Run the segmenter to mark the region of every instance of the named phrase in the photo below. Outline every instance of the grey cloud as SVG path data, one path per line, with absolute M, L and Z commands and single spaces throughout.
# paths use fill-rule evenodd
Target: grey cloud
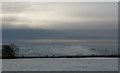
M 22 3 L 12 2 L 4 2 L 6 3 L 2 3 L 2 9 L 3 13 L 18 13 L 24 11 L 22 10 L 26 10 L 24 9 L 28 6 L 27 5 L 26 3 Z
M 2 21 L 3 23 L 8 22 L 9 23 L 13 21 L 16 21 L 18 19 L 14 17 L 2 17 Z
M 117 47 L 117 34 L 116 30 L 115 32 L 100 30 L 102 31 L 96 30 L 98 31 L 94 30 L 70 30 L 66 31 L 62 32 L 64 31 L 53 30 L 37 29 L 38 30 L 32 29 L 3 29 L 2 32 L 2 38 L 3 36 L 2 41 L 4 43 L 15 43 L 16 45 L 23 46 L 29 46 L 29 48 L 31 44 L 33 48 L 34 47 L 35 47 L 39 45 L 39 46 L 42 45 L 52 45 L 50 44 L 55 45 L 59 44 L 58 45 L 77 44 L 85 46 L 98 47 L 98 46 L 100 47 L 101 46 L 106 47 L 104 46 L 111 47 Z M 58 40 L 83 40 L 83 41 L 85 40 L 86 42 L 79 41 L 78 43 L 75 42 L 67 43 L 56 41 Z M 49 39 L 53 41 L 49 43 L 50 42 L 45 43 L 33 42 L 32 41 L 37 40 L 41 40 L 39 39 L 45 40 L 43 39 L 48 40 L 46 39 L 50 40 Z M 96 40 L 96 42 L 93 41 Z M 88 40 L 93 40 L 91 41 Z M 28 42 L 26 42 L 27 40 Z M 31 42 L 29 42 L 30 40 Z M 106 41 L 107 40 L 109 41 Z
M 30 24 L 24 24 L 24 27 L 22 26 L 17 27 L 19 26 L 16 27 L 15 25 L 12 25 L 16 23 L 14 22 L 20 22 L 19 18 L 20 19 L 25 19 L 21 17 L 18 17 L 20 18 L 13 16 L 10 16 L 6 17 L 2 17 L 2 28 L 5 29 L 22 29 L 29 28 L 26 26 Z M 27 22 L 27 21 L 26 20 L 26 22 Z
M 70 29 L 75 30 L 82 30 L 80 31 L 85 30 L 89 30 L 93 31 L 91 30 L 102 31 L 108 31 L 106 32 L 113 31 L 118 31 L 118 24 L 115 20 L 114 22 L 112 21 L 107 22 L 95 21 L 88 21 L 90 22 L 86 21 L 88 22 L 59 22 L 53 25 L 55 26 L 51 26 L 54 28 L 52 29 L 60 30 L 64 30 L 64 31 L 68 30 L 72 30 Z
M 12 22 L 17 21 L 17 18 L 13 17 L 2 17 L 2 28 L 5 29 L 3 28 L 8 28 L 12 27 L 12 24 L 11 26 Z
M 10 41 L 15 40 L 24 40 L 39 39 L 85 39 L 83 40 L 87 39 L 92 40 L 92 39 L 95 40 L 99 40 L 97 39 L 102 40 L 117 40 L 117 32 L 113 31 L 115 32 L 110 31 L 98 30 L 91 29 L 89 30 L 90 29 L 86 30 L 76 30 L 72 31 L 74 30 L 64 31 L 53 30 L 37 29 L 38 30 L 30 29 L 3 29 L 3 41 L 6 40 L 12 40 Z

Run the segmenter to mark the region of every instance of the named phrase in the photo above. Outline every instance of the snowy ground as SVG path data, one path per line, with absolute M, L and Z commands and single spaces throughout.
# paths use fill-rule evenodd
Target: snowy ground
M 2 62 L 3 66 L 2 64 L 3 71 L 118 71 L 118 59 L 116 58 L 42 58 L 38 59 L 11 59 L 13 60 L 9 59 L 10 60 L 6 59 L 2 60 Z

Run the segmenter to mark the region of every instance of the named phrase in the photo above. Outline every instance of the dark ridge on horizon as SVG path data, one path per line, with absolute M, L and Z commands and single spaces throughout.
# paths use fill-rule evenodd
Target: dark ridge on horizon
M 86 55 L 80 56 L 76 55 L 72 56 L 73 55 L 69 56 L 71 55 L 61 56 L 50 56 L 46 55 L 48 56 L 33 56 L 35 57 L 31 56 L 24 56 L 12 58 L 6 58 L 8 57 L 4 58 L 1 59 L 26 59 L 39 58 L 120 58 L 120 55 Z

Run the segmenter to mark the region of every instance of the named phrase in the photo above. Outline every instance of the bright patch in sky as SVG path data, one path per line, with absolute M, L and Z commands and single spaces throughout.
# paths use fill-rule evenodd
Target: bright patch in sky
M 86 26 L 95 24 L 98 25 L 98 23 L 106 24 L 108 22 L 115 23 L 117 20 L 117 6 L 115 9 L 115 5 L 117 5 L 117 3 L 81 3 L 77 2 L 79 3 L 3 3 L 3 16 L 2 14 L 3 20 L 3 27 L 6 28 L 35 28 L 33 29 L 38 28 L 50 29 L 63 28 L 67 29 L 72 28 L 68 26 L 74 25 L 74 27 L 88 27 Z M 63 27 L 58 27 L 61 26 Z

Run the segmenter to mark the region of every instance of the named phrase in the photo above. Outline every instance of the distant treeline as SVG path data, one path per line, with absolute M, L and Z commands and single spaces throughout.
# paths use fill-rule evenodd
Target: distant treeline
M 120 55 L 97 55 L 93 54 L 89 55 L 58 55 L 60 56 L 55 55 L 51 55 L 39 56 L 23 56 L 25 55 L 19 56 L 19 49 L 16 45 L 12 44 L 8 44 L 10 45 L 2 45 L 2 59 L 15 59 L 20 58 L 18 59 L 22 58 L 20 59 L 25 58 L 86 58 L 91 57 L 89 58 L 96 57 L 105 57 L 118 58 L 120 57 Z
M 19 56 L 12 58 L 10 58 L 10 59 L 18 59 L 31 58 L 95 58 L 99 57 L 100 58 L 105 58 L 103 57 L 108 58 L 120 58 L 120 55 L 84 55 L 80 56 L 76 55 L 72 55 L 58 56 L 50 56 L 46 55 L 48 56 Z M 4 58 L 5 59 L 9 59 L 9 58 Z
M 80 56 L 76 55 L 72 55 L 60 56 L 50 56 L 46 55 L 48 56 L 33 56 L 35 57 L 31 56 L 27 56 L 17 57 L 18 58 L 89 58 L 100 57 L 113 58 L 120 58 L 120 56 L 116 55 L 86 55 Z

